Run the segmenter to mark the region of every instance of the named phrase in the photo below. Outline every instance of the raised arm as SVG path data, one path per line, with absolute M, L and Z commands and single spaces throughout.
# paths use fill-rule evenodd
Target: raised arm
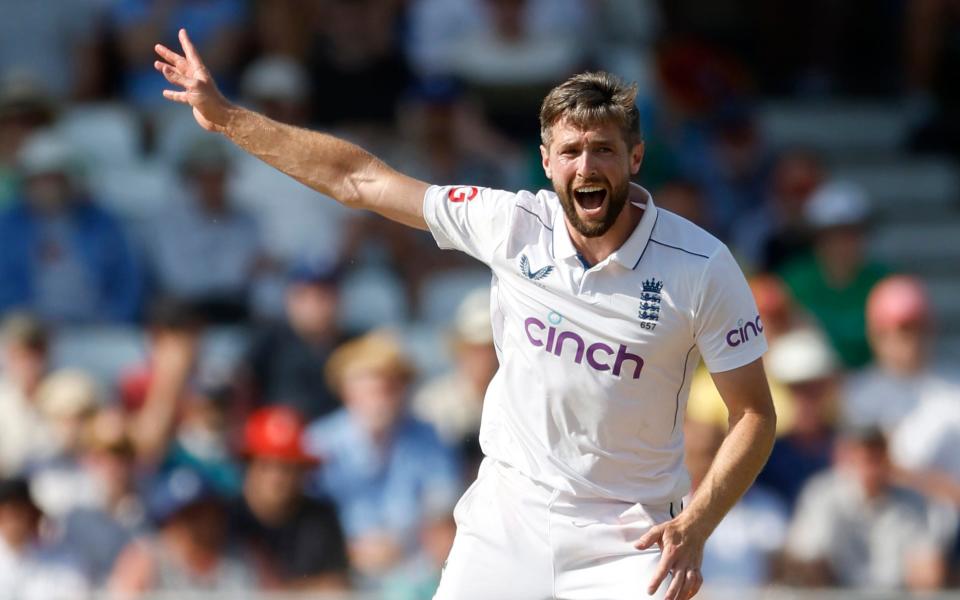
M 159 44 L 154 48 L 162 60 L 155 61 L 155 67 L 173 84 L 184 89 L 163 91 L 165 98 L 191 106 L 197 122 L 206 130 L 221 133 L 244 150 L 304 184 L 348 206 L 372 210 L 388 218 L 416 228 L 427 229 L 422 212 L 422 203 L 428 184 L 399 173 L 374 156 L 355 145 L 332 136 L 276 122 L 262 115 L 230 103 L 220 92 L 185 31 L 181 28 L 179 35 L 184 54 L 179 54 Z

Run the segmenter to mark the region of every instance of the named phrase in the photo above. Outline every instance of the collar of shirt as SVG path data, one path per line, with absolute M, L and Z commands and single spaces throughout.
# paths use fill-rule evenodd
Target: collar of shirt
M 644 202 L 633 204 L 644 209 L 644 213 L 635 229 L 622 246 L 613 252 L 602 264 L 614 261 L 631 270 L 637 266 L 650 237 L 657 218 L 657 208 L 654 204 L 651 195 L 646 189 L 631 183 L 631 186 L 639 191 Z M 569 236 L 566 226 L 564 211 L 561 207 L 555 214 L 553 226 L 553 247 L 555 259 L 562 260 L 576 259 L 579 264 L 578 252 Z

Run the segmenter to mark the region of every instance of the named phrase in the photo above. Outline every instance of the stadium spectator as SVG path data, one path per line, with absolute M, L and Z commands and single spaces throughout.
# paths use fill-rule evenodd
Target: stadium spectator
M 460 468 L 451 450 L 443 444 L 433 428 L 411 416 L 406 407 L 407 388 L 413 376 L 413 371 L 397 342 L 385 333 L 375 332 L 339 347 L 329 360 L 326 367 L 331 384 L 343 401 L 344 408 L 310 425 L 306 434 L 308 449 L 324 462 L 314 478 L 315 490 L 330 497 L 337 503 L 347 537 L 351 563 L 360 574 L 374 579 L 384 575 L 418 553 L 418 534 L 428 521 L 442 515 L 448 519 L 461 488 Z
M 30 466 L 29 472 L 32 492 L 38 505 L 48 517 L 59 519 L 76 507 L 97 505 L 101 491 L 99 484 L 80 462 L 83 443 L 83 433 L 98 409 L 105 404 L 106 399 L 99 383 L 85 372 L 77 369 L 60 369 L 49 374 L 41 382 L 36 393 L 36 401 L 50 428 L 50 433 L 44 439 L 53 449 L 51 455 Z
M 865 255 L 865 237 L 870 209 L 866 193 L 856 184 L 834 181 L 823 185 L 805 204 L 804 217 L 813 234 L 813 252 L 788 263 L 781 269 L 780 273 L 795 299 L 812 315 L 826 334 L 843 364 L 849 368 L 861 367 L 869 362 L 871 355 L 867 340 L 865 322 L 866 299 L 870 290 L 885 274 L 885 268 L 867 259 Z
M 767 463 L 756 480 L 778 494 L 792 509 L 804 484 L 809 477 L 829 466 L 833 450 L 835 435 L 834 423 L 840 384 L 840 366 L 835 354 L 822 334 L 812 329 L 804 328 L 785 334 L 772 344 L 764 362 L 771 378 L 787 388 L 791 402 L 791 424 L 789 429 L 777 439 Z
M 400 4 L 394 0 L 334 0 L 319 5 L 313 46 L 307 58 L 308 69 L 313 79 L 313 87 L 318 90 L 328 90 L 332 82 L 339 88 L 350 93 L 321 93 L 314 96 L 314 113 L 318 124 L 345 130 L 375 143 L 391 127 L 395 117 L 395 107 L 412 81 L 412 73 L 400 48 L 397 36 Z
M 465 181 L 506 189 L 522 183 L 523 175 L 518 167 L 522 160 L 519 149 L 488 126 L 475 103 L 469 101 L 462 84 L 451 78 L 435 77 L 422 80 L 412 88 L 401 103 L 397 121 L 400 139 L 397 145 L 395 163 L 406 172 L 429 181 Z
M 242 595 L 257 587 L 259 574 L 257 564 L 248 554 L 228 543 L 228 521 L 225 501 L 200 472 L 184 467 L 160 475 L 153 484 L 147 498 L 148 511 L 159 530 L 140 537 L 128 544 L 118 558 L 108 584 L 108 589 L 116 598 L 139 598 L 151 593 L 172 592 L 183 595 L 214 592 Z
M 303 423 L 294 409 L 279 406 L 262 408 L 252 414 L 245 425 L 243 450 L 247 460 L 242 496 L 234 516 L 232 532 L 255 551 L 264 567 L 267 583 L 279 589 L 299 591 L 321 591 L 344 590 L 349 587 L 348 559 L 344 537 L 335 507 L 330 501 L 309 498 L 303 493 L 307 474 L 316 466 L 316 459 L 304 451 L 303 444 Z
M 324 371 L 325 363 L 337 344 L 344 340 L 338 328 L 337 317 L 339 297 L 338 290 L 341 274 L 339 267 L 333 263 L 319 260 L 304 260 L 291 269 L 285 296 L 285 320 L 281 323 L 267 325 L 255 335 L 241 373 L 245 395 L 252 398 L 251 405 L 278 404 L 290 406 L 307 419 L 314 419 L 338 408 L 338 401 L 329 387 Z
M 925 397 L 954 397 L 960 404 L 960 380 L 939 369 L 931 363 L 934 326 L 932 308 L 924 285 L 915 276 L 895 275 L 883 279 L 871 290 L 867 300 L 866 313 L 867 334 L 875 360 L 871 365 L 849 377 L 844 394 L 843 413 L 844 420 L 853 425 L 876 425 L 891 435 L 906 415 L 912 412 Z
M 72 557 L 61 549 L 41 538 L 40 525 L 44 515 L 33 500 L 26 480 L 21 478 L 0 478 L 0 597 L 22 600 L 48 600 L 52 598 L 67 600 L 87 598 L 91 587 Z
M 246 21 L 246 3 L 241 0 L 118 0 L 111 3 L 109 17 L 113 34 L 117 39 L 122 69 L 123 94 L 128 102 L 140 107 L 157 107 L 162 101 L 161 91 L 166 87 L 165 82 L 152 68 L 154 44 L 158 41 L 165 43 L 176 38 L 178 28 L 187 26 L 195 37 L 198 48 L 209 58 L 208 66 L 228 93 L 233 91 Z
M 82 191 L 78 183 L 78 157 L 70 146 L 53 132 L 45 131 L 36 134 L 26 142 L 19 155 L 19 172 L 23 179 L 22 197 L 0 215 L 0 313 L 15 308 L 29 309 L 43 319 L 52 322 L 106 322 L 129 321 L 138 316 L 143 292 L 141 269 L 116 219 Z
M 137 489 L 135 454 L 134 448 L 127 432 L 127 419 L 118 407 L 101 408 L 90 420 L 83 431 L 82 448 L 79 461 L 96 486 L 96 503 L 73 508 L 56 525 L 63 544 L 78 560 L 92 583 L 98 586 L 104 584 L 120 552 L 135 536 L 144 532 L 148 525 L 146 521 L 146 509 Z
M 708 540 L 704 548 L 703 575 L 708 589 L 723 590 L 743 590 L 761 587 L 771 581 L 776 560 L 783 548 L 788 522 L 787 508 L 780 498 L 761 484 L 754 484 L 731 510 Z M 692 495 L 697 490 L 724 438 L 724 429 L 716 424 L 687 419 L 684 425 L 685 461 L 691 477 Z
M 555 82 L 575 72 L 587 59 L 586 45 L 579 42 L 592 28 L 589 10 L 584 3 L 573 0 L 420 0 L 411 7 L 411 54 L 420 65 L 422 74 L 453 75 L 465 81 L 472 93 L 481 99 L 488 115 L 502 133 L 518 140 L 536 139 L 537 130 L 531 128 L 530 114 L 535 114 L 545 91 Z
M 0 78 L 0 209 L 15 199 L 18 192 L 17 158 L 23 143 L 34 133 L 53 124 L 56 114 L 53 102 L 38 83 L 29 78 L 19 77 Z
M 729 238 L 735 225 L 742 217 L 762 205 L 766 183 L 769 178 L 770 164 L 769 152 L 753 106 L 747 98 L 729 100 L 727 104 L 719 106 L 717 112 L 709 118 L 706 130 L 706 138 L 700 164 L 686 164 L 687 171 L 701 187 L 709 201 L 705 207 L 713 232 L 725 239 Z
M 417 392 L 412 401 L 413 414 L 434 426 L 444 442 L 451 446 L 461 448 L 472 472 L 468 473 L 464 480 L 473 480 L 482 455 L 479 446 L 480 419 L 486 389 L 498 367 L 498 361 L 491 327 L 489 302 L 490 290 L 483 288 L 469 293 L 458 307 L 450 334 L 450 342 L 454 357 L 454 368 L 449 372 L 430 380 Z
M 49 368 L 49 334 L 39 321 L 25 314 L 10 314 L 0 326 L 0 336 L 2 340 L 2 370 L 0 374 L 0 477 L 12 476 L 23 471 L 28 464 L 49 456 L 55 451 L 49 441 L 52 436 L 50 428 L 37 403 L 36 393 L 40 383 Z
M 799 148 L 784 151 L 774 163 L 769 185 L 762 204 L 744 216 L 731 231 L 732 243 L 741 257 L 759 271 L 770 272 L 774 271 L 810 250 L 810 237 L 804 211 L 807 202 L 823 183 L 825 178 L 825 169 L 819 156 L 808 150 Z
M 930 590 L 943 586 L 946 575 L 944 552 L 954 536 L 955 524 L 947 517 L 947 528 L 938 512 L 920 495 L 892 484 L 892 471 L 883 432 L 875 428 L 851 428 L 844 431 L 839 440 L 833 468 L 812 478 L 803 489 L 787 539 L 787 581 L 808 586 L 835 585 L 883 590 L 899 589 Z
M 152 258 L 160 286 L 164 293 L 195 305 L 208 322 L 236 322 L 247 317 L 249 296 L 257 281 L 257 275 L 268 263 L 260 243 L 258 227 L 252 217 L 236 207 L 226 187 L 227 177 L 232 165 L 227 148 L 220 140 L 200 138 L 187 148 L 181 161 L 180 168 L 186 194 L 161 214 L 153 228 Z
M 87 96 L 90 91 L 99 86 L 103 71 L 97 51 L 100 24 L 104 3 L 94 0 L 36 0 L 29 2 L 14 0 L 1 0 L 0 12 L 5 17 L 0 23 L 0 79 L 25 74 L 37 79 L 41 86 L 59 99 Z

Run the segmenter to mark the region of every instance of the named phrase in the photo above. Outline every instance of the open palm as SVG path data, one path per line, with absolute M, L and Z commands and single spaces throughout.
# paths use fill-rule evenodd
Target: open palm
M 171 83 L 182 88 L 182 91 L 172 90 L 163 90 L 164 97 L 173 101 L 190 105 L 197 122 L 205 129 L 211 131 L 222 131 L 226 125 L 231 106 L 218 89 L 209 71 L 204 64 L 184 29 L 180 29 L 179 38 L 184 54 L 179 54 L 160 44 L 155 45 L 155 51 L 163 60 L 155 61 L 154 66 Z

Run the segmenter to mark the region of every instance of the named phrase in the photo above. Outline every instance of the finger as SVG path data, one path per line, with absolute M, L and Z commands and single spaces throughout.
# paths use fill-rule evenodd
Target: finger
M 683 600 L 688 600 L 694 597 L 699 591 L 703 583 L 703 578 L 701 572 L 697 569 L 688 569 L 686 572 L 686 581 Z
M 155 44 L 155 52 L 170 64 L 178 68 L 179 69 L 186 65 L 186 61 L 184 57 L 179 54 L 160 44 Z
M 653 595 L 657 591 L 669 572 L 672 566 L 672 560 L 665 553 L 658 564 L 657 569 L 648 587 L 648 594 Z
M 185 29 L 181 28 L 179 31 L 179 38 L 187 60 L 197 66 L 202 65 L 202 61 L 199 55 L 191 41 Z
M 163 96 L 168 99 L 180 103 L 189 104 L 188 97 L 188 92 L 182 91 L 167 90 L 163 90 Z
M 634 543 L 634 547 L 640 550 L 644 550 L 651 547 L 654 543 L 660 545 L 662 538 L 662 529 L 659 527 L 652 527 L 647 533 L 642 536 Z
M 171 83 L 185 88 L 189 88 L 196 84 L 196 80 L 183 75 L 168 65 L 165 65 L 160 69 L 166 79 Z
M 680 600 L 683 598 L 680 594 L 684 586 L 686 579 L 686 570 L 680 569 L 674 572 L 670 583 L 663 600 Z

